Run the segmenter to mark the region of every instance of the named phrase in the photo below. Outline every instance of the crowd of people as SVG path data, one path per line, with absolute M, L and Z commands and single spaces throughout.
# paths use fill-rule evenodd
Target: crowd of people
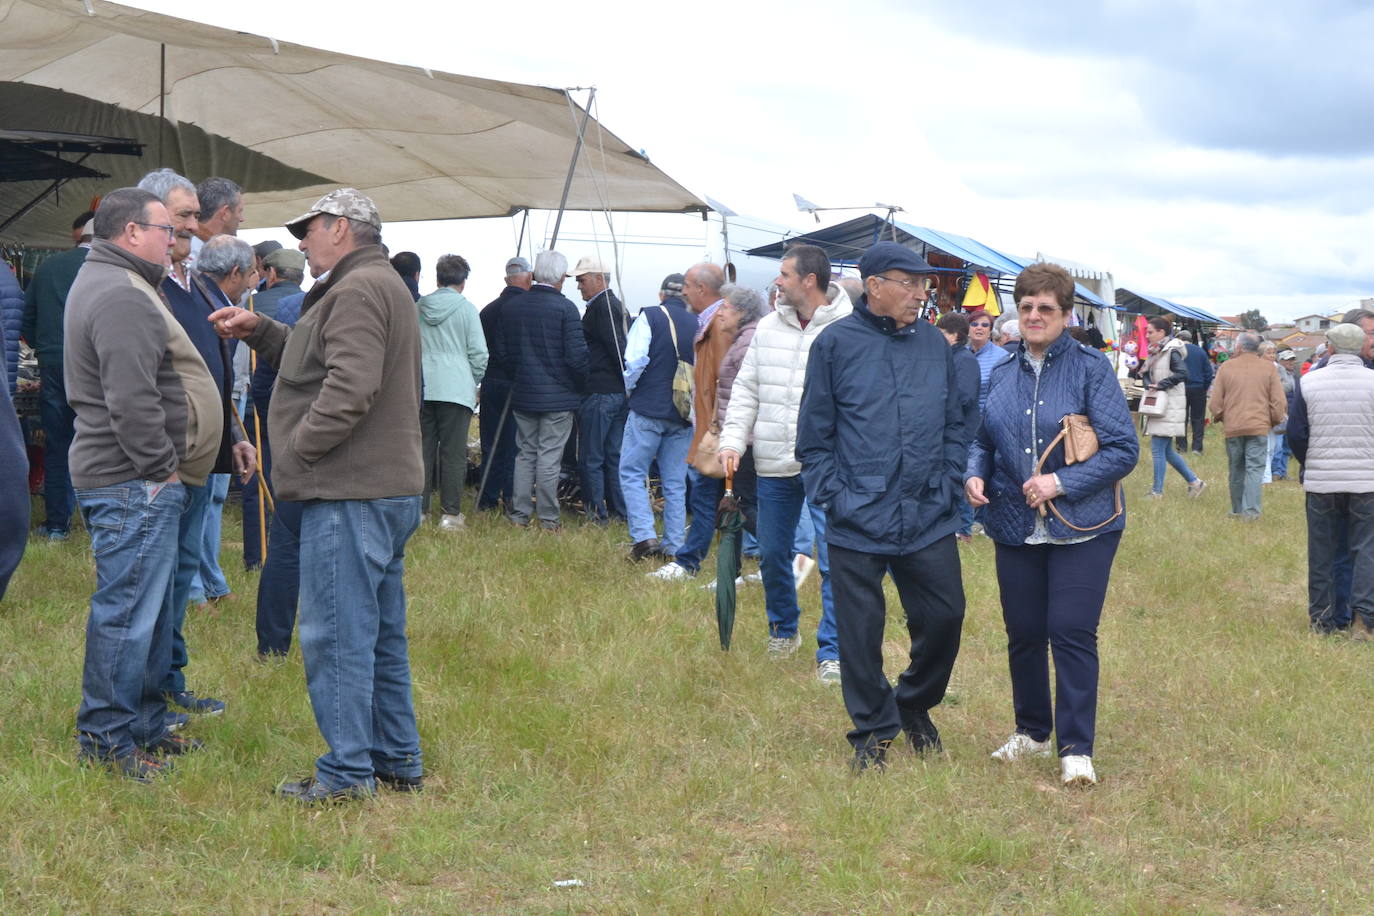
M 238 240 L 243 191 L 223 177 L 193 182 L 161 168 L 77 219 L 78 247 L 45 261 L 27 288 L 20 332 L 38 354 L 46 442 L 43 537 L 65 540 L 78 508 L 96 557 L 77 728 L 80 759 L 141 781 L 156 778 L 201 743 L 183 732 L 191 716 L 223 714 L 227 703 L 189 686 L 185 610 L 228 595 L 218 550 L 231 474 L 242 486 L 245 569 L 258 569 L 257 650 L 264 662 L 287 653 L 297 626 L 311 705 L 326 748 L 307 777 L 280 782 L 277 795 L 304 804 L 365 798 L 380 786 L 419 792 L 424 781 L 405 630 L 404 546 L 436 506 L 439 532 L 464 531 L 471 417 L 480 416 L 476 506 L 535 532 L 559 532 L 566 516 L 560 484 L 571 448 L 584 523 L 627 526 L 629 562 L 658 561 L 646 575 L 660 584 L 692 580 L 706 567 L 727 482 L 757 545 L 769 657 L 791 657 L 802 645 L 799 585 L 814 565 L 821 579 L 814 673 L 843 696 L 855 771 L 881 770 L 901 734 L 919 755 L 943 750 L 931 711 L 942 702 L 959 649 L 965 604 L 959 544 L 980 533 L 992 540 L 1008 645 L 1014 729 L 993 758 L 1057 757 L 1064 785 L 1092 785 L 1098 674 L 1097 629 L 1127 515 L 1122 482 L 1138 462 L 1140 436 L 1109 359 L 1073 332 L 1074 282 L 1062 268 L 1038 262 L 1015 278 L 1015 313 L 927 312 L 935 269 L 910 247 L 879 241 L 861 255 L 857 277 L 836 278 L 825 250 L 805 244 L 788 248 L 766 300 L 707 261 L 668 275 L 632 318 L 599 257 L 569 261 L 555 249 L 507 260 L 502 295 L 480 310 L 463 295 L 472 267 L 458 254 L 437 259 L 434 291 L 421 296 L 419 258 L 384 250 L 381 214 L 363 193 L 342 187 L 286 225 L 299 248 Z M 1225 428 L 1232 516 L 1257 519 L 1265 473 L 1286 477 L 1288 448 L 1306 470 L 1312 628 L 1374 639 L 1374 579 L 1366 567 L 1374 516 L 1374 376 L 1365 373 L 1374 343 L 1374 313 L 1356 312 L 1328 333 L 1329 354 L 1300 380 L 1291 360 L 1247 331 L 1219 369 L 1165 317 L 1150 320 L 1149 347 L 1136 372 L 1156 406 L 1144 427 L 1154 461 L 1150 498 L 1163 498 L 1168 466 L 1182 475 L 1191 498 L 1206 488 L 1182 455 L 1203 450 L 1203 407 Z M 891 576 L 905 613 L 911 652 L 894 688 L 883 671 L 884 579 Z M 562 293 L 572 278 L 583 307 Z M 0 415 L 0 446 L 14 436 Z

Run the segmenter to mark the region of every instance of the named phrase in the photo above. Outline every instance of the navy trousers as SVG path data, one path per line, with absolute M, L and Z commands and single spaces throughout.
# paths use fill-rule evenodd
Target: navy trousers
M 1059 755 L 1093 755 L 1099 667 L 1096 637 L 1112 564 L 1122 532 L 1103 533 L 1088 541 L 1069 545 L 996 545 L 996 567 L 1006 629 L 1016 730 L 1040 742 L 1048 739 L 1052 730 L 1057 734 Z M 1051 652 L 1055 663 L 1055 699 L 1051 707 L 1048 663 Z

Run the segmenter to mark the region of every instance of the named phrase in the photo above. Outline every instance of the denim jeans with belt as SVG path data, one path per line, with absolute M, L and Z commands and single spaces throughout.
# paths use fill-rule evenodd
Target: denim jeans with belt
M 623 518 L 627 515 L 619 475 L 619 469 L 625 424 L 628 414 L 626 397 L 621 393 L 587 394 L 578 412 L 579 434 L 579 467 L 582 500 L 586 514 L 592 519 Z
M 800 475 L 789 477 L 758 477 L 757 482 L 757 529 L 769 636 L 790 637 L 798 632 L 800 612 L 793 569 L 796 533 L 805 497 Z M 826 520 L 824 511 L 815 506 L 809 506 L 809 515 L 814 527 L 818 565 L 821 577 L 822 610 L 816 633 L 817 642 L 816 661 L 839 660 L 839 649 L 830 576 L 829 554 L 826 539 Z
M 308 690 L 316 721 L 329 750 L 316 761 L 316 780 L 333 790 L 357 785 L 374 788 L 374 773 L 415 777 L 422 775 L 421 754 L 413 704 L 406 627 L 406 602 L 403 582 L 405 545 L 420 523 L 420 495 L 366 500 L 313 500 L 302 504 L 300 535 L 300 585 L 299 636 Z
M 82 517 L 90 534 L 98 583 L 90 602 L 82 683 L 82 700 L 77 716 L 78 741 L 84 754 L 112 758 L 130 755 L 138 747 L 154 743 L 164 735 L 166 703 L 161 686 L 170 664 L 173 577 L 177 561 L 177 534 L 189 493 L 182 484 L 132 480 L 112 486 L 77 490 Z
M 1336 605 L 1333 561 L 1341 552 L 1349 556 L 1353 570 L 1347 615 L 1356 614 L 1365 625 L 1374 626 L 1374 493 L 1306 493 L 1306 513 L 1308 532 L 1308 566 L 1309 617 L 1313 629 L 1330 632 L 1349 622 L 1339 620 L 1340 611 Z

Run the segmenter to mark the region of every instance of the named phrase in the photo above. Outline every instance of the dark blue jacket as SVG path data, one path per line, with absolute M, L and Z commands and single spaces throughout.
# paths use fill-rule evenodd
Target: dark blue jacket
M 1185 365 L 1187 376 L 1185 388 L 1206 388 L 1210 386 L 1215 374 L 1215 368 L 1202 347 L 1193 343 L 1185 343 L 1186 354 Z
M 12 398 L 16 391 L 19 356 L 19 341 L 24 320 L 25 308 L 24 294 L 17 278 L 7 265 L 0 264 L 0 319 L 3 323 L 3 349 L 7 374 L 8 390 Z
M 514 410 L 541 413 L 575 410 L 580 405 L 588 374 L 588 355 L 579 314 L 574 304 L 550 286 L 538 284 L 502 308 L 501 323 L 503 330 L 494 355 L 497 362 L 506 363 L 513 371 L 511 405 Z
M 612 290 L 608 288 L 586 303 L 582 323 L 589 359 L 588 392 L 592 394 L 624 394 L 624 354 L 629 323 L 625 309 Z
M 964 411 L 965 434 L 970 441 L 977 432 L 980 423 L 981 409 L 981 367 L 975 354 L 966 345 L 954 348 L 953 357 L 959 394 Z
M 682 418 L 673 401 L 673 382 L 679 359 L 694 364 L 694 339 L 697 329 L 697 318 L 678 297 L 669 296 L 659 305 L 644 307 L 636 320 L 646 321 L 651 334 L 648 352 L 649 362 L 637 380 L 628 400 L 628 408 L 639 415 L 686 426 L 688 421 Z M 678 348 L 674 353 L 672 331 L 668 323 L 670 315 L 676 332 Z
M 258 359 L 250 381 L 250 395 L 255 408 L 259 411 L 264 431 L 273 386 L 277 377 L 277 368 L 264 359 Z M 298 291 L 290 295 L 279 298 L 273 305 L 274 319 L 293 328 L 299 319 L 306 292 Z
M 0 600 L 4 595 L 10 578 L 22 558 L 27 541 L 30 518 L 30 506 L 27 471 L 28 467 L 24 438 L 8 392 L 0 390 Z M 7 345 L 10 338 L 8 329 L 0 326 L 0 345 Z M 0 271 L 8 273 L 7 269 L 0 265 Z
M 505 318 L 512 299 L 524 293 L 524 289 L 518 286 L 506 286 L 498 297 L 480 311 L 479 316 L 487 346 L 489 356 L 487 368 L 483 378 L 484 386 L 487 382 L 510 384 L 514 375 L 514 366 L 508 365 L 505 358 L 504 351 Z M 498 361 L 498 351 L 502 352 L 502 359 Z
M 34 348 L 40 366 L 61 371 L 63 364 L 63 325 L 66 297 L 89 252 L 88 248 L 78 247 L 46 258 L 31 277 L 25 291 L 26 304 L 22 336 Z
M 277 310 L 281 301 L 289 297 L 298 295 L 303 298 L 304 294 L 299 284 L 291 281 L 281 280 L 269 288 L 255 293 L 253 297 L 254 310 L 271 318 L 277 319 Z
M 882 556 L 909 554 L 955 532 L 960 520 L 957 506 L 967 451 L 963 398 L 959 389 L 952 350 L 941 332 L 922 320 L 898 330 L 892 319 L 872 314 L 864 294 L 854 305 L 853 312 L 821 331 L 810 351 L 798 421 L 796 453 L 808 499 L 826 512 L 828 544 Z
M 1139 453 L 1138 438 L 1123 392 L 1108 359 L 1065 333 L 1049 347 L 1038 379 L 1021 346 L 1015 359 L 993 368 L 982 426 L 970 445 L 966 478 L 981 477 L 989 501 L 984 532 L 997 543 L 1020 546 L 1034 531 L 1036 511 L 1027 506 L 1021 487 L 1032 475 L 1040 455 L 1057 434 L 1065 414 L 1086 414 L 1099 439 L 1099 451 L 1086 461 L 1065 466 L 1062 447 L 1056 446 L 1041 473 L 1057 473 L 1066 494 L 1054 502 L 1065 518 L 1082 527 L 1094 526 L 1114 514 L 1114 486 L 1134 469 Z M 1049 535 L 1056 538 L 1082 537 L 1085 533 L 1071 530 L 1051 514 L 1046 519 Z M 1124 514 L 1091 534 L 1100 534 L 1125 528 Z
M 173 314 L 202 357 L 221 396 L 222 406 L 220 448 L 212 473 L 229 473 L 233 472 L 232 445 L 244 438 L 231 412 L 233 366 L 231 343 L 219 337 L 206 317 L 213 311 L 230 304 L 214 283 L 191 271 L 192 291 L 185 290 L 170 276 L 165 277 L 160 287 L 171 308 Z

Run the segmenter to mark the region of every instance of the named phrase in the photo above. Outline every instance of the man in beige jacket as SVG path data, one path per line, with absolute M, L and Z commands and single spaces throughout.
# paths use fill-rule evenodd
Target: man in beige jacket
M 1253 521 L 1260 516 L 1262 476 L 1267 455 L 1268 431 L 1286 418 L 1286 398 L 1275 365 L 1257 355 L 1261 340 L 1257 333 L 1246 331 L 1237 338 L 1235 354 L 1218 369 L 1212 390 L 1209 407 L 1213 420 L 1224 424 L 1229 466 L 1229 485 L 1232 507 L 1230 515 L 1245 521 Z

